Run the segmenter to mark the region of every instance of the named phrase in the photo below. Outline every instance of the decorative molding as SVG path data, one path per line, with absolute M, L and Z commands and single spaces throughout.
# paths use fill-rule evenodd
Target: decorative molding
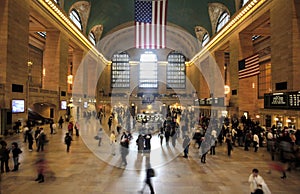
M 198 40 L 202 43 L 203 36 L 207 33 L 209 35 L 208 31 L 203 27 L 201 26 L 196 26 L 195 29 L 195 33 Z
M 84 35 L 86 32 L 86 31 L 88 20 L 90 14 L 91 6 L 89 2 L 85 1 L 80 1 L 75 3 L 71 6 L 71 7 L 69 11 L 69 14 L 72 9 L 76 9 L 80 17 L 82 24 L 83 31 L 82 31 Z
M 210 18 L 212 29 L 212 34 L 213 36 L 216 32 L 217 24 L 219 18 L 221 14 L 225 11 L 230 15 L 229 9 L 224 5 L 220 3 L 209 3 L 208 6 L 208 10 Z
M 100 24 L 95 26 L 91 29 L 91 32 L 93 32 L 95 36 L 96 40 L 97 43 L 101 38 L 103 31 L 103 26 Z

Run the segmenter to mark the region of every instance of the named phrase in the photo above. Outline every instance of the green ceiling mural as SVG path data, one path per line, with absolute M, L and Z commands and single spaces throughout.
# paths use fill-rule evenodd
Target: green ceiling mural
M 208 3 L 220 3 L 226 6 L 230 12 L 230 15 L 232 15 L 236 12 L 235 5 L 235 0 L 168 0 L 167 18 L 167 22 L 172 23 L 179 26 L 187 31 L 195 37 L 194 28 L 196 25 L 204 27 L 211 35 L 212 29 L 209 15 L 208 10 Z M 134 22 L 134 0 L 88 0 L 91 4 L 91 10 L 88 21 L 86 35 L 92 27 L 99 24 L 103 24 L 103 36 L 119 25 L 129 22 Z M 65 0 L 64 5 L 64 9 L 67 13 L 73 4 L 81 1 L 75 0 Z

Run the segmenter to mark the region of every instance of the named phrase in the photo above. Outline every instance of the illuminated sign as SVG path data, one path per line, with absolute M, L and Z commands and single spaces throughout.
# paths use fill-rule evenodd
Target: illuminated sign
M 286 96 L 284 95 L 274 95 L 276 96 L 271 96 L 271 104 L 274 105 L 285 105 L 287 104 L 286 100 Z

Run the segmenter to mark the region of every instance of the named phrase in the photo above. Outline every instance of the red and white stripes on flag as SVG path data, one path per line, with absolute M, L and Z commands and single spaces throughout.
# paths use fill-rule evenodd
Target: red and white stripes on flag
M 239 68 L 238 66 L 239 71 L 238 73 L 239 79 L 241 79 L 249 77 L 256 75 L 258 75 L 260 73 L 259 66 L 259 55 L 257 54 L 254 55 L 249 57 L 242 60 L 238 62 Z
M 166 20 L 167 0 L 135 0 L 135 44 L 136 48 L 147 49 L 156 49 L 165 48 L 166 44 L 165 34 L 166 28 Z

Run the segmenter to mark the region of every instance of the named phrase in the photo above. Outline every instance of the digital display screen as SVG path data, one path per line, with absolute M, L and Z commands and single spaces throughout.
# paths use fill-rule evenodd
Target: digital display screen
M 12 113 L 24 113 L 25 111 L 25 100 L 12 100 Z
M 83 108 L 88 108 L 88 102 L 84 102 L 83 106 L 85 107 Z
M 289 94 L 289 106 L 292 107 L 300 107 L 300 93 L 292 93 L 294 94 Z
M 61 101 L 61 108 L 62 110 L 66 110 L 67 108 L 67 102 L 65 101 Z

